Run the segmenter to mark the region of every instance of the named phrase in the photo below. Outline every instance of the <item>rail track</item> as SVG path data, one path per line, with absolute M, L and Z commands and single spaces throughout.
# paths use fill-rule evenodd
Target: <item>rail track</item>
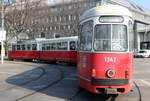
M 62 69 L 58 67 L 54 69 L 56 69 L 59 70 L 59 73 L 60 73 L 60 78 L 47 85 L 47 86 L 40 88 L 41 89 L 35 90 L 34 92 L 31 93 L 16 99 L 14 101 L 19 101 L 25 98 L 27 98 L 27 97 L 31 96 L 37 93 L 37 92 L 40 92 L 60 82 L 60 81 L 63 80 L 64 77 L 64 73 Z M 44 72 L 45 73 L 45 72 Z M 45 75 L 45 74 L 44 75 Z
M 139 96 L 139 100 L 137 101 L 142 101 L 142 95 L 139 87 L 136 83 L 135 81 L 134 84 L 138 91 Z
M 39 67 L 39 68 L 42 72 L 40 75 L 35 78 L 29 80 L 23 83 L 19 84 L 19 86 L 23 86 L 30 83 L 31 82 L 35 81 L 41 78 L 45 73 L 45 69 L 43 67 Z M 18 87 L 17 85 L 9 88 L 8 88 L 0 90 L 0 92 L 10 90 L 15 88 Z

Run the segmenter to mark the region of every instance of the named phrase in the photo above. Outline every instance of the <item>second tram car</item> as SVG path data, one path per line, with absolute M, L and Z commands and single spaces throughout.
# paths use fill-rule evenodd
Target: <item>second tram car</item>
M 96 93 L 116 94 L 127 93 L 132 89 L 133 81 L 132 83 L 133 73 L 133 39 L 134 35 L 133 30 L 133 22 L 132 15 L 128 9 L 117 5 L 105 5 L 97 7 L 91 9 L 87 11 L 80 17 L 79 31 L 78 64 L 78 78 L 79 86 L 91 92 Z
M 37 60 L 54 61 L 59 61 L 63 62 L 76 63 L 77 61 L 77 43 L 78 37 L 76 36 L 72 36 L 74 37 L 67 37 L 51 39 L 47 39 L 31 40 L 19 42 L 11 44 L 8 53 L 8 58 L 10 59 L 27 60 Z
M 54 61 L 67 62 L 72 63 L 76 63 L 77 61 L 77 43 L 78 37 L 76 36 L 72 37 L 58 38 L 53 39 L 49 39 L 41 41 L 41 46 L 42 48 L 40 52 L 40 60 Z
M 25 60 L 39 60 L 40 56 L 40 52 L 39 41 L 35 40 L 27 40 L 29 41 L 24 41 L 13 43 L 10 45 L 8 53 L 8 58 L 14 60 L 12 59 Z

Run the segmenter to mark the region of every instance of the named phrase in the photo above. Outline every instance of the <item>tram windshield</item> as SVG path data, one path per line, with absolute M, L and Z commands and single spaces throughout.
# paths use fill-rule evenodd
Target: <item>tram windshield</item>
M 128 47 L 127 38 L 127 27 L 125 25 L 117 24 L 100 24 L 95 26 L 94 45 L 94 50 L 97 51 L 127 51 Z

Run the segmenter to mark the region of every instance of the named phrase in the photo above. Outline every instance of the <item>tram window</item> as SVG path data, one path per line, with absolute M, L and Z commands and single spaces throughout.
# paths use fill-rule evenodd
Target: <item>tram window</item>
M 96 25 L 95 29 L 95 33 L 94 48 L 97 51 L 123 51 L 127 50 L 127 27 L 125 25 L 113 24 L 114 25 L 108 24 L 103 24 L 101 25 Z
M 111 36 L 111 32 L 110 28 L 111 30 L 111 25 L 106 25 L 108 24 L 104 25 L 96 25 L 95 30 L 95 36 L 94 45 L 94 49 L 98 51 L 110 51 L 111 49 L 111 40 L 110 42 Z
M 101 21 L 99 22 L 106 23 L 118 23 L 123 22 L 124 18 L 123 20 L 123 17 L 119 16 L 101 16 L 99 20 Z
M 62 50 L 61 47 L 61 43 L 57 43 L 57 48 L 58 50 Z
M 25 45 L 21 45 L 22 50 L 25 50 Z
M 32 44 L 32 50 L 37 50 L 37 45 L 36 44 Z
M 80 50 L 83 51 L 90 51 L 92 48 L 92 39 L 93 25 L 93 21 L 89 21 L 84 23 L 83 24 L 81 29 L 80 38 Z
M 68 44 L 67 42 L 63 42 L 61 43 L 62 49 L 63 50 L 67 50 L 67 45 L 68 47 L 67 43 Z
M 134 35 L 133 28 L 133 24 L 130 20 L 129 22 L 129 49 L 130 51 L 134 51 Z
M 20 45 L 17 45 L 17 50 L 21 50 L 21 49 Z
M 71 41 L 70 44 L 70 50 L 76 50 L 76 46 L 75 41 Z
M 50 44 L 45 44 L 45 48 L 46 50 L 50 50 Z
M 52 43 L 51 45 L 52 45 L 51 49 L 54 50 L 58 49 L 57 48 L 56 43 Z
M 31 45 L 29 44 L 27 44 L 27 50 L 31 50 Z
M 15 51 L 16 49 L 16 45 L 12 45 L 12 50 Z
M 128 49 L 127 45 L 128 47 L 127 43 L 128 45 L 127 40 L 127 27 L 124 25 L 112 25 L 112 43 L 111 41 L 112 47 L 112 51 L 125 51 Z
M 42 44 L 42 50 L 45 51 L 45 44 Z

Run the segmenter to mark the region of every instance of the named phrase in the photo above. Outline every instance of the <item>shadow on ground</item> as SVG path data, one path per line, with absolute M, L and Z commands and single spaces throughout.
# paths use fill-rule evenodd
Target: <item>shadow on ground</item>
M 16 93 L 14 97 L 14 99 L 18 99 L 19 98 L 35 92 L 46 95 L 52 100 L 58 100 L 56 99 L 66 100 L 72 96 L 74 97 L 70 100 L 73 101 L 109 101 L 111 96 L 107 95 L 93 94 L 87 91 L 83 90 L 82 90 L 78 93 L 77 93 L 79 89 L 77 82 L 77 78 L 76 67 L 74 66 L 64 66 L 51 64 L 45 65 L 44 65 L 44 67 L 38 67 L 20 74 L 10 77 L 6 80 L 7 82 L 8 83 L 14 85 L 15 92 L 10 90 L 7 95 L 11 95 L 11 93 Z M 57 83 L 56 84 L 53 84 L 53 83 L 60 79 L 62 75 L 59 69 L 56 68 L 61 68 L 61 69 L 63 72 L 63 79 Z M 31 99 L 34 100 L 40 96 L 35 94 L 33 95 L 31 95 Z M 45 89 L 43 91 L 43 88 L 47 88 Z M 42 95 L 40 95 L 41 97 L 42 99 Z M 51 85 L 52 83 L 53 85 Z M 3 93 L 5 93 L 4 91 Z M 43 97 L 45 97 L 44 95 Z M 13 100 L 13 97 L 12 98 Z

